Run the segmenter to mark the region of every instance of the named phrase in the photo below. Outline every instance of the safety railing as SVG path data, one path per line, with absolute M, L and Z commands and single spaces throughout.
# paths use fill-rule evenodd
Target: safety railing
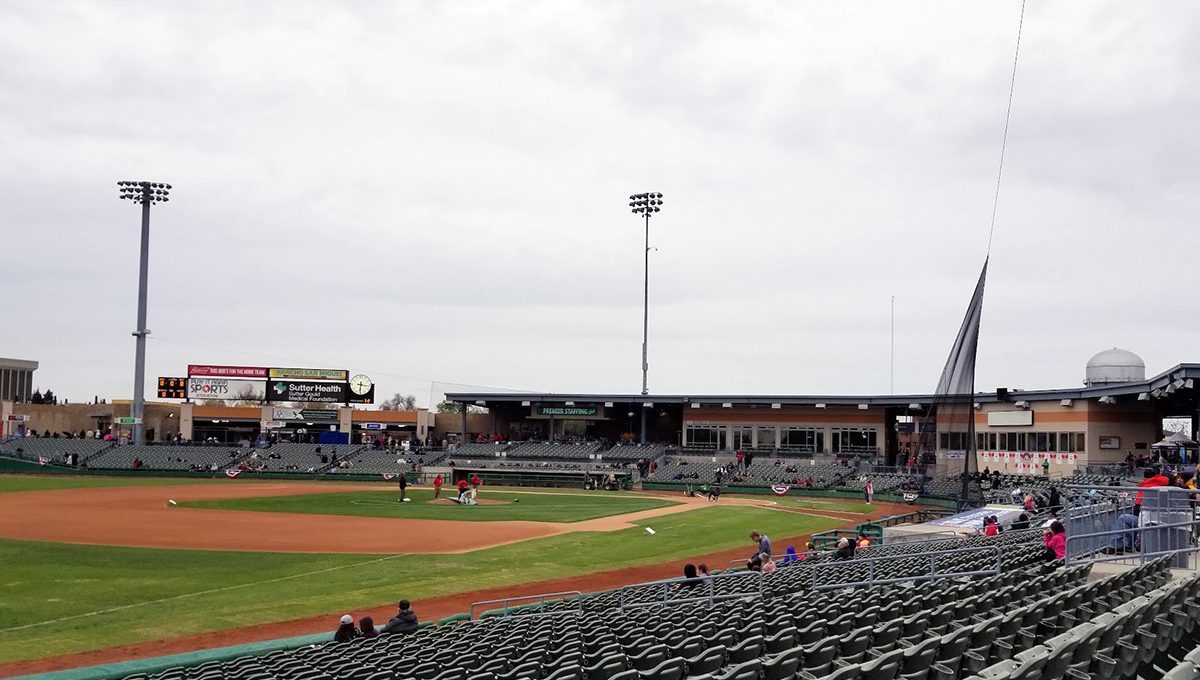
M 858 559 L 818 562 L 811 565 L 811 590 L 829 590 L 854 587 L 866 587 L 912 581 L 930 581 L 943 578 L 998 575 L 1002 569 L 1003 552 L 1000 546 L 991 545 L 920 553 L 908 553 Z M 939 562 L 951 556 L 961 555 L 966 553 L 977 553 L 988 556 L 992 567 L 984 569 L 953 570 L 939 570 Z M 900 560 L 917 561 L 927 561 L 927 571 L 920 573 L 911 573 L 903 576 L 882 578 L 878 577 L 879 565 Z M 849 582 L 837 582 L 821 583 L 821 574 L 864 565 L 868 568 L 868 577 L 864 580 Z
M 772 556 L 772 561 L 779 566 L 789 566 L 793 564 L 802 563 L 812 557 L 819 557 L 825 554 L 821 551 L 817 550 L 810 551 L 798 552 L 793 555 L 784 554 Z M 745 569 L 750 558 L 740 558 L 731 560 L 726 571 L 733 569 Z
M 707 577 L 685 578 L 674 578 L 625 586 L 618 590 L 618 601 L 620 609 L 625 609 L 650 606 L 664 606 L 704 601 L 710 604 L 724 600 L 755 596 L 761 598 L 765 595 L 764 581 L 762 572 L 745 570 L 733 572 L 724 572 Z M 749 589 L 720 591 L 717 584 L 736 581 L 750 584 Z
M 1165 555 L 1173 555 L 1172 566 L 1176 568 L 1196 570 L 1200 568 L 1194 556 L 1200 551 L 1196 541 L 1197 531 L 1200 527 L 1200 520 L 1191 519 L 1187 521 L 1164 523 L 1150 521 L 1146 524 L 1121 527 L 1105 531 L 1066 537 L 1065 556 L 1067 564 L 1086 562 L 1113 562 L 1130 565 L 1143 564 Z M 1142 518 L 1129 514 L 1133 522 L 1138 522 Z
M 817 549 L 823 550 L 836 548 L 838 542 L 842 537 L 852 541 L 857 538 L 857 531 L 849 529 L 833 529 L 812 534 L 810 538 L 811 541 Z
M 1139 564 L 1165 554 L 1178 554 L 1173 563 L 1178 568 L 1192 568 L 1192 555 L 1197 552 L 1195 537 L 1200 523 L 1195 517 L 1195 509 L 1200 500 L 1200 491 L 1172 486 L 1155 487 L 1064 485 L 1064 489 L 1089 502 L 1089 506 L 1069 509 L 1063 521 L 1067 529 L 1066 558 L 1068 562 L 1116 562 L 1128 564 Z
M 475 602 L 471 604 L 468 614 L 470 620 L 477 620 L 476 612 L 477 608 L 484 608 L 483 614 L 499 609 L 497 616 L 502 617 L 541 614 L 548 613 L 545 609 L 546 604 L 570 599 L 574 600 L 575 607 L 564 610 L 556 610 L 577 613 L 583 613 L 583 594 L 579 591 L 563 591 L 526 596 L 520 596 Z M 524 604 L 515 606 L 511 604 L 519 601 L 529 601 Z M 500 609 L 495 607 L 485 608 L 491 605 L 501 605 Z

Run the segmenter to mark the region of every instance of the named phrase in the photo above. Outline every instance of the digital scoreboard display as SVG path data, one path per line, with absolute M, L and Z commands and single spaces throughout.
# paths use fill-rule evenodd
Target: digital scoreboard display
M 187 399 L 187 378 L 181 377 L 158 377 L 157 397 L 161 399 Z

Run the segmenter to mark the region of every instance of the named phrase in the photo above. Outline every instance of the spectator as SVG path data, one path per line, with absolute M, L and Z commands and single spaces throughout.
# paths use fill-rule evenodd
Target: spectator
M 1049 470 L 1050 466 L 1049 457 L 1043 459 L 1042 468 L 1043 472 L 1043 476 L 1049 477 Z
M 771 556 L 764 553 L 759 555 L 759 561 L 761 565 L 761 571 L 765 574 L 773 573 L 778 568 L 775 562 L 771 557 Z
M 362 617 L 359 622 L 359 637 L 372 638 L 378 636 L 379 632 L 375 629 L 372 617 Z
M 834 554 L 833 560 L 847 560 L 852 558 L 854 554 L 854 549 L 849 540 L 843 537 L 837 542 L 837 549 Z
M 399 609 L 397 615 L 390 620 L 378 633 L 382 634 L 405 633 L 414 632 L 419 627 L 418 619 L 408 600 L 401 600 L 398 604 Z
M 354 621 L 352 616 L 348 614 L 341 617 L 339 626 L 334 636 L 334 642 L 348 642 L 357 636 L 357 632 L 354 626 Z
M 439 473 L 435 477 L 433 481 L 434 493 L 434 500 L 438 499 L 440 496 L 441 489 L 444 483 L 443 476 Z
M 1043 539 L 1045 547 L 1045 559 L 1049 561 L 1065 559 L 1065 528 L 1060 521 L 1054 519 L 1051 523 L 1049 528 L 1044 532 Z
M 756 553 L 747 561 L 746 568 L 750 571 L 762 571 L 763 564 L 760 553 Z
M 1144 480 L 1138 484 L 1138 489 L 1154 488 L 1166 486 L 1170 485 L 1170 480 L 1164 475 L 1156 469 L 1152 468 L 1144 470 Z M 1135 498 L 1134 513 L 1136 515 L 1140 514 L 1143 498 L 1144 491 L 1138 491 Z
M 871 504 L 874 494 L 874 490 L 873 483 L 868 479 L 864 488 L 864 492 L 865 500 L 867 504 Z
M 735 455 L 736 462 L 738 469 L 742 469 L 744 464 L 744 455 L 742 451 L 738 450 Z
M 1135 551 L 1137 543 L 1135 530 L 1139 523 L 1137 515 L 1129 513 L 1123 513 L 1116 518 L 1112 530 L 1122 532 L 1111 537 L 1108 545 L 1104 550 L 1104 554 L 1121 554 Z
M 998 535 L 999 531 L 997 518 L 994 516 L 990 516 L 984 518 L 984 525 L 983 532 L 985 536 L 993 537 Z
M 1033 493 L 1027 493 L 1024 498 L 1023 503 L 1023 507 L 1026 512 L 1033 512 L 1035 509 L 1035 499 Z
M 705 579 L 711 578 L 711 574 L 709 568 L 706 563 L 701 563 L 697 568 L 698 574 L 700 578 Z
M 798 560 L 803 561 L 811 558 L 812 557 L 811 553 L 815 552 L 816 548 L 813 542 L 810 541 L 806 543 L 805 550 L 805 554 L 798 556 Z
M 789 565 L 799 561 L 795 547 L 790 544 L 786 549 L 783 561 L 783 565 Z
M 743 454 L 743 465 L 744 469 L 748 470 L 752 462 L 754 456 L 753 452 L 748 451 Z
M 1049 489 L 1049 494 L 1048 505 L 1051 512 L 1057 515 L 1062 509 L 1061 495 L 1056 486 L 1051 486 Z
M 771 543 L 768 537 L 762 534 L 758 531 L 752 531 L 749 538 L 757 544 L 756 555 L 761 554 L 765 554 L 769 556 L 773 555 Z
M 1023 511 L 1011 525 L 1011 529 L 1014 531 L 1024 530 L 1030 528 L 1030 516 Z
M 1177 487 L 1183 489 L 1194 489 L 1195 485 L 1193 477 L 1193 473 L 1181 469 L 1177 471 L 1172 480 L 1172 484 Z
M 695 565 L 691 563 L 684 564 L 683 572 L 684 580 L 682 583 L 686 586 L 691 587 L 699 584 L 698 572 Z
M 858 534 L 857 540 L 855 546 L 856 549 L 861 548 L 866 548 L 871 546 L 872 542 L 870 538 L 864 533 L 866 532 L 860 530 Z

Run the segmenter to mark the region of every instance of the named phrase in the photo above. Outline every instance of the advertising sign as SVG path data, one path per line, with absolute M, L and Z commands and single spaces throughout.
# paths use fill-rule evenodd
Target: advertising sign
M 270 368 L 267 377 L 271 379 L 292 380 L 318 380 L 347 382 L 349 377 L 347 370 L 337 369 L 278 368 Z
M 250 401 L 263 401 L 265 396 L 264 391 L 265 382 L 261 381 L 237 380 L 218 378 L 190 378 L 187 382 L 187 399 L 204 399 Z
M 258 367 L 232 366 L 204 365 L 188 365 L 188 376 L 224 378 L 264 379 L 268 377 L 266 368 Z
M 348 383 L 277 380 L 270 380 L 267 384 L 267 401 L 272 402 L 302 402 L 343 403 L 348 401 Z
M 571 406 L 537 406 L 535 409 L 535 415 L 546 417 L 552 416 L 557 417 L 595 417 L 599 415 L 599 407 L 595 406 L 585 406 L 581 407 Z
M 277 407 L 273 409 L 273 415 L 272 420 L 279 421 L 336 421 L 338 418 L 338 411 L 330 409 L 315 409 L 285 408 Z

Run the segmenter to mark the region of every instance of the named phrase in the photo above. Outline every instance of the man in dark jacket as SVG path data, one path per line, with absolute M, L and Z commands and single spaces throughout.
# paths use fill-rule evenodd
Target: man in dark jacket
M 387 623 L 384 627 L 379 630 L 379 634 L 409 633 L 417 630 L 419 624 L 416 614 L 412 611 L 410 602 L 406 600 L 402 600 L 398 603 L 399 607 L 398 614 Z
M 848 539 L 843 537 L 837 542 L 837 549 L 834 554 L 833 560 L 845 560 L 852 559 L 855 551 L 854 544 L 849 541 Z

